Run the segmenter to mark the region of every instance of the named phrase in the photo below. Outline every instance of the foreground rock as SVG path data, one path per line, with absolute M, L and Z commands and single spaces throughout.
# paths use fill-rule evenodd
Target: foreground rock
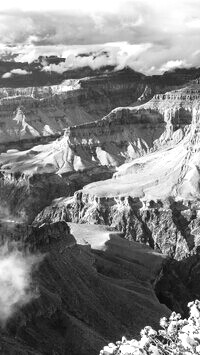
M 33 274 L 33 282 L 38 288 L 38 297 L 34 299 L 15 313 L 0 332 L 2 354 L 56 354 L 63 355 L 67 353 L 74 355 L 98 354 L 103 345 L 113 339 L 117 339 L 123 334 L 137 337 L 141 328 L 147 323 L 155 326 L 161 316 L 169 314 L 168 309 L 159 303 L 155 295 L 152 284 L 159 272 L 165 259 L 163 256 L 146 247 L 125 240 L 118 234 L 109 232 L 106 228 L 102 227 L 83 226 L 71 225 L 73 238 L 70 234 L 69 228 L 64 221 L 50 225 L 34 226 L 34 237 L 37 242 L 37 248 L 44 256 L 37 272 Z M 33 243 L 29 233 L 28 237 L 29 243 Z

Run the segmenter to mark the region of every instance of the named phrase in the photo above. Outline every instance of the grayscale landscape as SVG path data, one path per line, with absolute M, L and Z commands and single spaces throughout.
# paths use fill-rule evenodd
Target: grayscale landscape
M 0 355 L 183 355 L 200 354 L 200 248 L 200 7 L 198 0 L 159 1 L 141 0 L 66 1 L 48 2 L 11 0 L 0 6 Z M 159 334 L 159 321 L 164 330 Z

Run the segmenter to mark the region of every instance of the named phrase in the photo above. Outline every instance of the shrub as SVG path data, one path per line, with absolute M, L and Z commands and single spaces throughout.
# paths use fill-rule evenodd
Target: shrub
M 104 347 L 104 349 L 100 351 L 100 355 L 172 355 L 189 355 L 193 354 L 197 355 L 200 354 L 200 301 L 197 300 L 188 304 L 190 315 L 188 319 L 181 319 L 181 314 L 173 312 L 168 320 L 166 317 L 161 318 L 160 323 L 162 329 L 157 332 L 149 326 L 147 326 L 140 332 L 141 338 L 139 341 L 134 339 L 129 341 L 123 336 L 121 341 L 116 342 L 116 344 L 111 343 Z

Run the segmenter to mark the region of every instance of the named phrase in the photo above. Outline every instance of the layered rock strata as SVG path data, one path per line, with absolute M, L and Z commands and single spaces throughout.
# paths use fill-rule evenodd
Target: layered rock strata
M 0 139 L 1 143 L 26 140 L 32 138 L 55 135 L 63 133 L 63 128 L 73 125 L 93 121 L 101 118 L 107 114 L 115 107 L 119 105 L 125 106 L 134 102 L 143 90 L 142 74 L 129 70 L 129 79 L 127 82 L 127 75 L 125 71 L 102 75 L 98 78 L 86 78 L 81 80 L 73 79 L 66 80 L 58 85 L 35 87 L 4 88 L 0 89 Z M 1 150 L 4 150 L 2 145 Z
M 152 98 L 154 94 L 160 93 L 164 93 L 168 90 L 177 89 L 183 86 L 190 80 L 196 78 L 199 74 L 198 70 L 185 73 L 166 73 L 162 76 L 158 76 L 148 77 L 129 68 L 125 68 L 120 71 L 116 71 L 111 68 L 94 71 L 92 76 L 91 70 L 86 71 L 82 67 L 82 71 L 78 69 L 70 74 L 70 71 L 59 75 L 59 79 L 53 76 L 57 73 L 52 73 L 52 77 L 49 80 L 48 85 L 41 86 L 39 79 L 34 81 L 35 85 L 30 86 L 28 82 L 24 85 L 20 84 L 18 88 L 14 87 L 4 87 L 0 89 L 0 135 L 1 143 L 24 141 L 34 138 L 43 137 L 61 134 L 63 129 L 71 125 L 94 121 L 101 118 L 110 112 L 114 108 L 120 106 L 135 105 L 137 99 L 139 104 L 147 101 Z M 0 145 L 0 152 L 5 149 L 4 145 Z M 17 76 L 14 81 L 21 78 L 21 76 Z

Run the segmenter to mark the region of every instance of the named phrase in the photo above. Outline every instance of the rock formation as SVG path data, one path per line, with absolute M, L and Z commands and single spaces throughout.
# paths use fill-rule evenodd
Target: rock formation
M 199 289 L 195 285 L 199 269 L 199 186 L 200 177 L 199 172 L 199 113 L 198 92 L 192 92 L 198 89 L 199 82 L 193 82 L 186 88 L 166 94 L 165 98 L 156 95 L 149 103 L 134 108 L 135 112 L 149 110 L 160 115 L 166 124 L 163 134 L 153 142 L 152 149 L 142 156 L 117 167 L 112 179 L 97 182 L 87 185 L 80 191 L 75 193 L 74 198 L 65 198 L 53 201 L 51 205 L 45 209 L 36 217 L 36 221 L 45 222 L 56 220 L 63 216 L 66 221 L 108 225 L 124 233 L 125 237 L 129 240 L 147 244 L 176 261 L 170 261 L 164 269 L 164 274 L 157 281 L 157 293 L 161 301 L 166 303 L 170 307 L 184 313 L 188 300 L 199 296 Z M 173 282 L 177 285 L 176 292 L 171 291 Z M 185 274 L 182 274 L 182 264 L 186 269 Z M 184 299 L 180 301 L 181 293 Z M 167 286 L 163 287 L 165 281 Z M 174 273 L 169 272 L 173 269 Z
M 183 312 L 189 299 L 199 298 L 200 292 L 197 282 L 199 271 L 199 229 L 200 223 L 199 208 L 199 138 L 199 81 L 191 82 L 186 86 L 185 81 L 192 78 L 185 71 L 183 78 L 178 71 L 171 76 L 164 73 L 165 87 L 174 87 L 173 75 L 178 76 L 176 90 L 158 94 L 158 88 L 164 86 L 160 77 L 148 79 L 135 75 L 137 80 L 126 83 L 118 82 L 118 73 L 108 79 L 107 75 L 80 80 L 75 84 L 81 86 L 67 92 L 59 85 L 55 95 L 47 91 L 47 98 L 30 98 L 35 102 L 44 102 L 58 100 L 61 105 L 61 97 L 76 92 L 86 92 L 91 105 L 90 95 L 96 100 L 95 107 L 88 106 L 87 100 L 81 103 L 94 120 L 93 110 L 105 118 L 66 128 L 64 135 L 51 142 L 37 139 L 39 145 L 33 146 L 35 140 L 30 139 L 26 150 L 12 149 L 0 155 L 1 177 L 0 235 L 2 244 L 6 240 L 22 243 L 25 252 L 38 252 L 44 254 L 44 258 L 33 278 L 39 289 L 38 297 L 21 308 L 8 322 L 0 334 L 2 352 L 6 354 L 65 354 L 76 355 L 97 354 L 104 344 L 119 338 L 124 334 L 134 338 L 145 324 L 156 326 L 158 319 L 169 312 L 168 307 Z M 27 133 L 26 118 L 19 109 L 17 119 Z M 139 99 L 133 106 L 124 107 L 119 100 L 122 91 L 128 104 Z M 110 100 L 105 109 L 113 110 L 108 114 L 103 113 L 105 100 Z M 116 108 L 116 100 L 121 107 Z
M 25 176 L 16 183 L 6 184 L 6 191 L 10 190 L 10 186 L 20 186 L 24 184 L 27 191 L 37 178 L 33 177 L 42 175 L 40 185 L 47 193 L 40 198 L 50 203 L 53 198 L 61 197 L 65 188 L 64 196 L 68 196 L 88 182 L 87 178 L 83 178 L 85 172 L 91 176 L 89 182 L 97 180 L 101 165 L 108 174 L 113 172 L 113 168 L 117 170 L 112 179 L 84 187 L 84 193 L 93 196 L 108 197 L 127 196 L 136 197 L 144 201 L 154 199 L 165 199 L 171 197 L 189 199 L 198 195 L 198 171 L 195 166 L 198 156 L 198 102 L 195 98 L 187 99 L 185 92 L 191 95 L 197 95 L 199 82 L 192 82 L 188 87 L 165 95 L 166 99 L 161 95 L 156 95 L 147 103 L 138 107 L 119 108 L 114 110 L 101 120 L 86 124 L 68 128 L 65 132 L 64 136 L 48 144 L 40 145 L 26 151 L 19 151 L 13 150 L 1 154 L 0 161 L 2 173 L 2 187 L 6 181 L 13 181 L 21 175 Z M 48 194 L 49 188 L 58 180 L 55 188 L 49 190 L 58 192 Z M 173 108 L 171 106 L 169 97 L 173 97 Z M 35 183 L 33 191 L 38 190 Z M 181 115 L 180 110 L 184 110 L 185 114 Z M 42 203 L 38 203 L 40 207 L 45 207 Z M 166 176 L 169 181 L 166 185 Z M 44 185 L 47 178 L 46 187 Z M 51 200 L 47 196 L 51 196 Z
M 0 88 L 0 151 L 6 151 L 9 141 L 13 149 L 25 149 L 34 146 L 34 140 L 44 137 L 44 143 L 49 135 L 49 137 L 62 134 L 64 128 L 74 125 L 93 121 L 101 118 L 106 115 L 113 109 L 120 106 L 134 105 L 138 102 L 140 104 L 147 101 L 152 98 L 154 94 L 164 93 L 168 90 L 177 89 L 185 85 L 191 79 L 199 77 L 199 70 L 181 71 L 166 73 L 164 75 L 148 77 L 129 68 L 118 71 L 113 68 L 101 68 L 93 72 L 90 68 L 84 68 L 66 72 L 61 75 L 57 73 L 48 74 L 44 72 L 38 63 L 33 63 L 31 69 L 33 76 L 27 75 L 22 78 L 20 75 L 14 76 L 14 82 L 12 78 L 8 80 L 1 79 L 4 86 Z M 9 68 L 16 64 L 9 62 Z M 24 67 L 28 69 L 28 62 Z M 44 76 L 44 80 L 39 79 Z
M 73 171 L 83 170 L 97 166 L 117 166 L 128 160 L 145 154 L 149 149 L 153 147 L 154 140 L 159 138 L 163 132 L 165 127 L 165 123 L 162 116 L 158 112 L 151 110 L 135 110 L 131 108 L 117 110 L 112 112 L 102 120 L 82 125 L 71 127 L 66 130 L 64 136 L 51 143 L 37 146 L 23 152 L 21 151 L 11 150 L 6 153 L 2 153 L 0 158 L 1 162 L 2 170 L 13 173 L 18 172 L 28 175 L 39 173 L 39 174 L 52 172 L 61 174 Z
M 85 187 L 83 192 L 95 196 L 106 197 L 129 196 L 140 198 L 144 200 L 159 199 L 164 199 L 168 197 L 173 197 L 177 200 L 179 199 L 190 200 L 198 197 L 199 193 L 199 186 L 198 188 L 199 176 L 198 168 L 199 162 L 199 121 L 199 105 L 198 101 L 194 100 L 179 102 L 176 107 L 176 99 L 173 108 L 167 108 L 169 104 L 168 100 L 162 105 L 161 101 L 155 102 L 156 97 L 138 111 L 140 112 L 147 107 L 148 111 L 152 104 L 156 104 L 158 108 L 154 107 L 154 112 L 161 111 L 167 126 L 161 136 L 153 142 L 153 148 L 150 153 L 118 167 L 113 179 L 100 183 L 93 184 Z M 188 109 L 190 115 L 178 117 L 177 112 L 179 112 L 180 105 L 185 105 Z M 193 87 L 191 86 L 183 90 L 192 91 Z M 175 93 L 170 93 L 174 98 Z M 166 177 L 169 181 L 166 185 Z M 178 92 L 179 97 L 181 92 Z
M 16 354 L 57 354 L 83 355 L 87 353 L 94 355 L 99 352 L 104 343 L 113 337 L 117 339 L 121 333 L 134 337 L 147 320 L 155 326 L 161 315 L 170 313 L 166 306 L 160 304 L 153 290 L 152 283 L 157 276 L 165 258 L 158 253 L 153 252 L 147 247 L 138 244 L 132 245 L 116 233 L 112 233 L 105 228 L 92 228 L 92 226 L 81 226 L 71 225 L 72 236 L 68 225 L 64 222 L 60 222 L 43 225 L 24 226 L 16 224 L 8 236 L 18 240 L 20 233 L 22 243 L 33 250 L 42 253 L 43 258 L 33 276 L 32 282 L 37 288 L 37 296 L 10 317 L 5 326 L 0 331 L 1 352 L 5 355 Z M 4 220 L 4 231 L 7 222 L 9 230 L 11 226 L 8 220 Z M 140 316 L 143 312 L 145 317 Z
M 1 182 L 1 204 L 7 201 L 6 205 L 12 214 L 32 220 L 40 210 L 50 203 L 51 200 L 59 197 L 72 195 L 75 191 L 81 188 L 88 183 L 102 179 L 111 177 L 117 166 L 136 157 L 146 154 L 153 146 L 154 140 L 159 138 L 165 129 L 165 123 L 161 114 L 152 110 L 135 110 L 126 108 L 112 112 L 102 120 L 78 126 L 72 127 L 66 130 L 64 135 L 56 140 L 47 144 L 41 144 L 25 151 L 10 150 L 6 153 L 2 153 L 0 157 L 0 164 L 2 173 Z
M 57 134 L 62 134 L 64 128 L 72 125 L 79 124 L 100 119 L 118 105 L 126 106 L 137 100 L 137 97 L 142 93 L 143 89 L 142 74 L 129 70 L 129 76 L 125 71 L 102 75 L 97 78 L 71 79 L 66 80 L 58 85 L 45 86 L 41 87 L 5 88 L 0 89 L 0 139 L 1 143 L 17 141 L 44 136 L 49 136 Z M 5 150 L 6 146 L 1 145 L 1 151 Z

